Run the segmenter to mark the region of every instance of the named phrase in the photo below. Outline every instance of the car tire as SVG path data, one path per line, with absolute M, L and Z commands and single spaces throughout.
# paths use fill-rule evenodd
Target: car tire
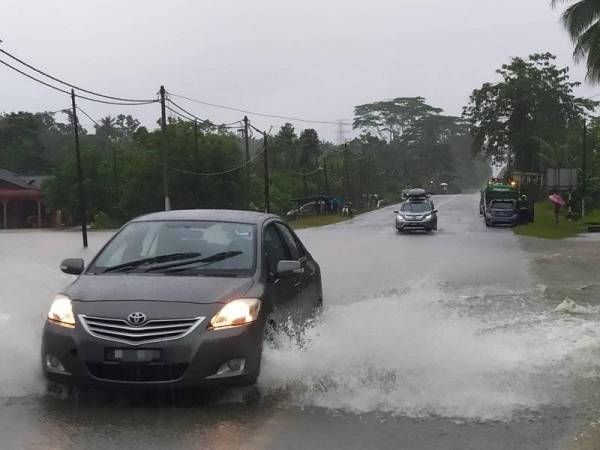
M 404 230 L 400 228 L 396 228 L 396 232 L 399 234 L 403 234 L 404 232 Z
M 492 223 L 486 220 L 485 223 L 487 228 L 488 227 L 492 227 Z

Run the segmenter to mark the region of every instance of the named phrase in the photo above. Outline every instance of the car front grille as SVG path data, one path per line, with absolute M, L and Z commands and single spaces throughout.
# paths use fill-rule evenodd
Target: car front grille
M 95 317 L 84 315 L 78 316 L 83 327 L 89 334 L 97 338 L 133 345 L 139 345 L 179 339 L 189 334 L 202 323 L 205 318 L 201 317 L 178 319 L 164 319 L 150 320 L 143 324 L 138 326 L 133 326 L 125 320 L 112 318 Z
M 187 364 L 160 365 L 148 364 L 112 364 L 89 362 L 86 364 L 91 374 L 96 378 L 115 381 L 134 382 L 150 382 L 173 381 L 182 377 L 187 368 Z

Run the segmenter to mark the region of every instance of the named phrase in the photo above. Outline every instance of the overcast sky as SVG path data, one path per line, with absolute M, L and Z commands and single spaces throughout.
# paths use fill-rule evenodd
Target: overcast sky
M 473 89 L 496 78 L 494 70 L 514 56 L 547 51 L 557 54 L 559 64 L 572 66 L 572 79 L 584 81 L 585 69 L 573 64 L 571 42 L 559 23 L 559 12 L 549 8 L 550 0 L 255 0 L 251 1 L 167 0 L 2 0 L 0 35 L 2 48 L 45 70 L 82 87 L 122 97 L 153 98 L 162 83 L 171 92 L 211 102 L 262 112 L 320 120 L 352 119 L 354 105 L 401 96 L 423 96 L 431 104 L 458 115 Z M 0 66 L 0 112 L 54 110 L 68 106 L 70 99 Z M 95 118 L 109 114 L 130 113 L 152 127 L 159 114 L 159 106 L 114 107 L 81 101 L 81 107 Z M 181 106 L 216 122 L 231 122 L 242 118 L 240 113 L 207 107 L 181 100 Z M 321 136 L 336 140 L 337 130 L 335 125 L 315 125 Z M 249 117 L 258 127 L 281 126 L 283 120 Z M 600 93 L 600 86 L 585 85 L 578 92 L 581 96 Z M 312 126 L 297 122 L 298 129 Z

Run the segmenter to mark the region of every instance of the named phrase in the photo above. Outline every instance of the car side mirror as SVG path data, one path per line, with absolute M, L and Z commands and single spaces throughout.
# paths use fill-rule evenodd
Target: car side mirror
M 300 262 L 292 260 L 282 260 L 278 262 L 277 271 L 277 275 L 280 277 L 286 277 L 291 276 L 294 274 L 298 274 L 304 272 Z
M 61 271 L 67 274 L 75 275 L 79 275 L 83 272 L 84 268 L 84 260 L 80 258 L 70 258 L 62 261 L 60 265 Z
M 393 213 L 395 214 L 399 214 L 399 211 L 398 210 L 394 210 Z
M 437 211 L 439 210 L 435 209 L 432 211 L 437 214 L 439 212 Z

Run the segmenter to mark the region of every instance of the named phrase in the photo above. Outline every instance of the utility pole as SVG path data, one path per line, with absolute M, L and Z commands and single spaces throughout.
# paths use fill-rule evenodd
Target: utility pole
M 267 133 L 265 132 L 263 133 L 264 157 L 264 190 L 265 212 L 268 213 L 270 212 L 270 204 L 269 181 L 269 177 L 268 154 L 268 142 Z
M 75 139 L 76 161 L 78 184 L 79 205 L 83 244 L 84 248 L 88 248 L 87 226 L 85 192 L 83 182 L 83 176 L 80 151 L 80 145 L 79 138 L 77 113 L 74 89 L 71 90 L 73 122 L 74 133 Z
M 308 197 L 307 184 L 307 180 L 306 169 L 303 169 L 303 180 L 304 196 L 305 198 Z
M 194 170 L 199 171 L 199 161 L 198 140 L 198 123 L 196 119 L 194 119 Z M 200 177 L 197 177 L 196 183 L 194 183 L 195 187 L 195 191 L 196 201 L 199 201 L 200 195 Z
M 246 175 L 246 179 L 247 183 L 249 183 L 250 177 L 250 167 L 249 163 L 250 159 L 249 140 L 249 132 L 248 117 L 244 115 L 244 131 L 245 149 Z
M 167 124 L 166 120 L 165 87 L 161 85 L 160 90 L 161 112 L 162 149 L 162 158 L 163 172 L 162 170 L 163 182 L 164 206 L 165 211 L 169 211 L 171 208 L 169 194 L 169 175 L 167 162 L 168 150 Z
M 358 157 L 359 171 L 359 197 L 360 195 L 359 201 L 359 205 L 362 210 L 364 206 L 363 201 L 364 194 L 363 191 L 363 167 L 364 151 L 364 147 L 363 149 L 362 155 L 359 159 Z
M 324 174 L 325 190 L 327 195 L 330 195 L 330 191 L 329 187 L 328 176 L 327 159 L 328 158 L 324 157 L 324 167 L 323 165 L 324 170 Z
M 587 187 L 587 122 L 584 118 L 583 137 L 583 150 L 582 173 L 582 193 L 581 214 L 583 218 L 585 215 L 585 199 Z
M 346 196 L 349 200 L 350 198 L 350 184 L 349 163 L 349 149 L 347 143 L 344 143 L 345 150 L 344 151 L 344 159 L 345 181 L 345 188 Z

